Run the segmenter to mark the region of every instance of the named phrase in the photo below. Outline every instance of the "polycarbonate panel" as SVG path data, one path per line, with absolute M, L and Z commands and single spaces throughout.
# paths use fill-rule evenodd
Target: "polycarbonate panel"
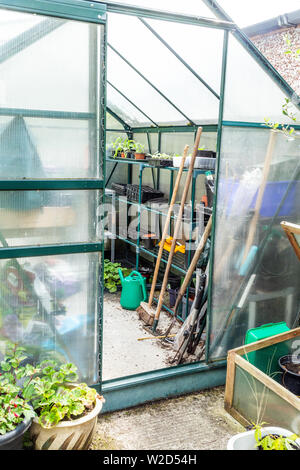
M 294 326 L 300 303 L 299 279 L 300 273 L 300 264 L 280 224 L 284 220 L 296 223 L 300 222 L 300 192 L 299 137 L 292 139 L 285 137 L 281 131 L 276 133 L 268 130 L 223 127 L 218 183 L 212 293 L 210 326 L 211 330 L 209 356 L 216 358 L 225 357 L 228 350 L 243 345 L 247 329 L 273 322 L 285 321 L 290 328 Z
M 285 103 L 285 96 L 277 84 L 252 57 L 242 45 L 230 34 L 229 36 L 227 66 L 225 93 L 225 100 L 223 120 L 233 121 L 259 122 L 263 123 L 265 119 L 276 122 L 293 124 L 292 120 L 282 114 L 282 107 Z M 292 104 L 290 111 L 300 118 L 300 113 Z
M 97 299 L 99 295 L 98 275 L 99 265 L 99 253 L 10 259 L 0 261 L 0 320 L 1 328 L 0 333 L 1 357 L 3 353 L 4 341 L 9 340 L 20 344 L 25 347 L 32 363 L 39 362 L 44 359 L 51 358 L 61 362 L 72 362 L 78 367 L 79 379 L 91 384 L 97 382 L 99 369 L 98 358 L 99 349 L 97 334 Z
M 82 190 L 65 190 L 61 191 L 0 191 L 0 233 L 9 246 L 39 245 L 43 244 L 64 243 L 66 240 L 71 243 L 80 242 L 98 242 L 101 235 L 97 226 L 97 220 L 94 215 L 99 204 L 99 192 L 94 190 L 88 191 Z
M 47 21 L 49 27 L 45 29 L 44 35 L 37 41 L 31 41 L 35 31 L 30 29 L 26 38 L 30 43 L 25 49 L 20 39 L 19 48 L 17 38 L 13 39 L 16 44 L 7 58 L 1 65 L 1 79 L 5 84 L 5 91 L 2 106 L 17 108 L 55 110 L 80 112 L 89 112 L 89 57 L 88 53 L 89 41 L 89 28 L 96 28 L 81 22 L 66 21 L 61 19 L 40 17 L 40 21 Z M 28 22 L 27 18 L 33 16 L 14 12 L 15 20 Z M 6 11 L 2 20 L 2 11 L 1 9 L 0 22 L 5 21 Z M 22 69 L 22 74 L 16 72 Z
M 106 128 L 109 129 L 124 129 L 124 126 L 108 112 L 106 114 Z
M 146 19 L 147 22 L 190 67 L 219 95 L 220 89 L 220 84 L 222 60 L 223 38 L 224 34 L 222 30 L 206 28 L 193 25 L 187 25 L 150 19 Z M 162 48 L 166 47 L 161 43 Z M 202 89 L 202 93 L 206 90 Z
M 149 133 L 149 136 L 151 148 L 152 153 L 154 153 L 158 151 L 158 133 Z
M 161 145 L 162 151 L 172 155 L 174 154 L 181 155 L 183 154 L 184 148 L 187 145 L 189 145 L 189 149 L 188 153 L 191 154 L 193 150 L 195 137 L 194 133 L 178 133 L 174 132 L 166 133 L 161 133 Z M 216 151 L 216 133 L 212 132 L 203 132 L 201 136 L 199 147 L 208 150 Z
M 1 9 L 1 22 L 0 39 L 1 45 L 7 41 L 12 41 L 22 34 L 34 27 L 41 24 L 41 17 L 37 15 L 30 15 L 18 13 L 17 16 L 15 12 Z M 50 21 L 44 19 L 49 25 L 51 20 Z
M 278 426 L 290 430 L 295 433 L 300 434 L 300 422 L 299 411 L 285 400 L 282 396 L 276 394 L 250 374 L 239 366 L 236 366 L 236 370 L 234 390 L 233 408 L 251 423 L 261 423 L 265 422 L 269 426 Z
M 133 90 L 134 85 L 138 82 L 137 77 L 131 81 L 131 76 L 124 75 L 124 70 L 111 70 L 113 60 L 117 59 L 113 55 L 108 66 L 108 76 L 114 77 L 111 81 L 119 88 L 127 87 L 125 94 L 142 109 L 156 122 L 168 121 L 175 122 L 179 119 L 186 121 L 200 122 L 217 122 L 219 101 L 185 66 L 181 61 L 170 52 L 141 22 L 138 18 L 129 16 L 126 20 L 126 35 L 119 35 L 124 25 L 124 15 L 111 14 L 109 18 L 109 43 L 119 52 L 177 107 L 169 110 L 173 112 L 169 118 L 165 119 L 162 109 L 156 107 L 156 103 L 152 101 L 153 92 L 139 96 L 138 90 Z M 185 36 L 180 26 L 172 24 L 171 36 L 177 35 L 188 43 L 189 38 Z M 208 57 L 201 54 L 201 49 L 197 55 L 199 67 L 204 67 Z M 220 46 L 222 51 L 222 43 L 218 39 L 215 44 Z M 197 40 L 203 44 L 203 34 Z M 165 28 L 167 32 L 170 24 L 167 22 Z M 128 82 L 124 84 L 124 76 Z M 160 96 L 160 102 L 165 99 Z M 180 117 L 176 117 L 178 110 Z M 107 55 L 111 55 L 110 50 Z
M 147 117 L 134 106 L 108 83 L 107 88 L 107 105 L 114 113 L 118 115 L 122 121 L 132 127 L 141 125 L 150 126 L 151 122 Z M 124 87 L 124 85 L 120 83 L 120 87 Z
M 154 121 L 158 124 L 163 124 L 176 122 L 183 124 L 187 123 L 186 119 L 170 104 L 126 63 L 108 46 L 107 57 L 107 79 L 123 93 L 128 98 Z M 122 108 L 125 99 L 119 94 L 115 94 L 115 102 L 109 101 L 109 105 L 114 106 L 113 109 Z M 146 122 L 145 117 L 140 115 L 135 110 L 134 118 L 141 120 L 136 122 L 136 126 L 144 126 Z M 108 99 L 112 100 L 112 94 L 110 94 Z M 129 109 L 127 103 L 125 109 Z M 148 124 L 150 127 L 151 123 L 149 120 Z M 128 50 L 125 56 L 127 59 Z M 122 77 L 126 77 L 125 81 Z
M 1 35 L 3 26 L 5 32 L 9 26 L 12 30 L 11 37 L 2 37 L 0 56 L 0 102 L 1 108 L 0 135 L 0 178 L 49 178 L 53 177 L 72 178 L 101 177 L 98 162 L 99 147 L 97 133 L 99 90 L 97 62 L 99 57 L 98 44 L 101 26 L 16 12 L 7 12 L 1 8 L 0 15 Z

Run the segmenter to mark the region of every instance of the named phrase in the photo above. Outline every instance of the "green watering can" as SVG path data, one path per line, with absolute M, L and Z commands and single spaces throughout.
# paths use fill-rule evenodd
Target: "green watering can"
M 136 271 L 132 271 L 130 275 L 125 278 L 120 268 L 119 270 L 118 270 L 122 286 L 122 291 L 120 301 L 122 308 L 130 310 L 135 310 L 139 306 L 142 301 L 147 301 L 148 297 L 146 287 L 146 280 L 140 273 Z

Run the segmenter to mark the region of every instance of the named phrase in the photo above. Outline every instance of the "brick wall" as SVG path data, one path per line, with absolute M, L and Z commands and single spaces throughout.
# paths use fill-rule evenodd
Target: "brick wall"
M 298 27 L 279 30 L 275 32 L 253 37 L 251 39 L 256 46 L 266 57 L 269 61 L 279 72 L 286 81 L 300 96 L 300 61 L 292 57 L 291 54 L 285 54 L 287 47 L 284 37 L 288 36 L 292 42 L 294 49 L 300 48 L 300 24 Z

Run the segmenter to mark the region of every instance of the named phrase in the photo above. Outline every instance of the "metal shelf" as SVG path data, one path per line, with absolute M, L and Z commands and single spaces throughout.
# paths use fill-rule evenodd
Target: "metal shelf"
M 145 168 L 164 170 L 174 171 L 178 171 L 179 167 L 170 166 L 170 167 L 159 166 L 155 166 L 147 163 L 147 160 L 137 160 L 129 158 L 128 159 L 124 158 L 114 158 L 106 157 L 106 161 L 111 163 L 118 164 L 120 163 L 125 164 L 133 164 L 142 166 Z M 197 175 L 201 174 L 205 174 L 208 171 L 214 172 L 214 170 L 210 169 L 205 169 L 193 168 L 193 173 Z M 189 170 L 189 169 L 190 168 L 186 167 L 182 170 L 185 172 Z
M 116 234 L 116 238 L 123 241 L 135 248 L 136 256 L 136 270 L 139 270 L 140 261 L 140 257 L 156 259 L 158 255 L 158 246 L 151 250 L 146 249 L 142 245 L 141 214 L 144 210 L 163 216 L 167 216 L 167 212 L 151 207 L 150 203 L 156 201 L 154 200 L 144 203 L 141 202 L 141 193 L 144 169 L 151 169 L 152 173 L 153 185 L 157 190 L 159 187 L 159 178 L 160 170 L 165 170 L 170 171 L 170 180 L 169 199 L 173 192 L 174 172 L 178 171 L 180 167 L 164 167 L 147 164 L 147 160 L 139 160 L 131 159 L 106 157 L 106 161 L 113 164 L 112 170 L 106 181 L 107 186 L 118 164 L 122 165 L 127 164 L 128 168 L 128 178 L 127 183 L 131 185 L 132 179 L 132 171 L 133 165 L 137 165 L 138 171 L 139 201 L 130 201 L 124 196 L 116 194 L 112 195 L 110 190 L 108 196 L 114 197 L 118 201 L 128 206 L 136 206 L 138 210 L 137 239 L 134 242 L 127 233 L 124 236 Z M 184 276 L 192 257 L 192 253 L 188 251 L 187 255 L 180 253 L 174 253 L 173 262 L 170 268 Z M 214 172 L 214 170 L 193 168 L 191 187 L 191 194 L 190 213 L 194 214 L 195 204 L 196 181 L 199 175 L 203 175 L 208 171 Z M 167 265 L 168 259 L 168 252 L 164 250 L 161 262 Z M 190 224 L 190 235 L 192 235 L 193 225 L 194 221 L 190 218 L 184 221 Z M 155 182 L 154 170 L 157 170 L 157 177 Z M 171 219 L 176 219 L 176 214 L 172 214 Z M 183 169 L 184 173 L 190 169 L 188 167 Z M 185 309 L 187 315 L 188 302 Z M 168 310 L 167 306 L 163 305 L 164 308 Z M 204 210 L 204 214 L 209 213 Z

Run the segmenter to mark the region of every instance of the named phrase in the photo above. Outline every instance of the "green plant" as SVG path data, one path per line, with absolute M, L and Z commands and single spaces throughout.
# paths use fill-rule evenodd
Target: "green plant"
M 23 393 L 26 399 L 30 400 L 38 418 L 39 424 L 45 428 L 52 428 L 62 421 L 71 420 L 76 419 L 86 414 L 94 408 L 96 401 L 97 391 L 83 383 L 73 384 L 78 379 L 77 372 L 77 368 L 74 364 L 70 363 L 59 365 L 52 361 L 44 361 L 38 366 L 37 375 L 25 382 Z
M 35 366 L 28 364 L 22 365 L 29 358 L 24 354 L 25 349 L 9 342 L 6 346 L 6 353 L 4 359 L 1 363 L 0 390 L 0 434 L 4 434 L 13 429 L 26 418 L 32 418 L 36 416 L 41 426 L 47 428 L 53 427 L 61 421 L 75 419 L 88 413 L 95 406 L 97 393 L 95 389 L 88 387 L 86 383 L 73 384 L 78 379 L 76 366 L 70 363 L 60 364 L 54 361 L 46 360 Z
M 288 137 L 294 137 L 295 129 L 288 124 L 279 124 L 281 123 L 271 121 L 269 118 L 265 118 L 264 121 L 267 126 L 275 130 L 279 130 L 284 133 Z M 286 34 L 285 38 L 285 42 L 287 47 L 285 54 L 289 54 L 295 61 L 295 67 L 299 68 L 300 62 L 300 48 L 296 48 L 292 43 L 291 39 Z M 291 99 L 285 97 L 284 101 L 282 105 L 282 114 L 287 117 L 296 124 L 297 118 L 295 112 L 294 113 L 295 108 Z
M 256 446 L 264 450 L 295 450 L 298 446 L 294 443 L 299 437 L 298 435 L 294 434 L 288 437 L 281 436 L 272 434 L 268 434 L 262 438 L 262 426 L 266 423 L 259 424 L 253 425 L 254 432 L 254 436 L 256 441 Z
M 134 140 L 122 137 L 119 137 L 115 139 L 115 140 L 111 145 L 113 150 L 114 150 L 113 158 L 117 158 L 118 154 L 123 152 L 126 154 L 129 152 L 135 151 L 136 147 L 136 145 L 141 145 L 137 143 Z
M 145 145 L 141 143 L 135 141 L 135 143 L 134 141 L 136 153 L 144 153 Z
M 121 284 L 121 282 L 118 270 L 121 269 L 124 276 L 127 276 L 130 272 L 131 271 L 127 268 L 122 267 L 120 263 L 114 262 L 109 261 L 111 260 L 105 259 L 104 262 L 104 286 L 108 289 L 110 293 L 116 292 L 117 290 L 117 286 Z
M 35 414 L 31 406 L 27 403 L 26 399 L 22 396 L 22 387 L 20 384 L 27 376 L 31 377 L 35 372 L 34 367 L 29 364 L 21 366 L 22 361 L 26 359 L 24 355 L 24 348 L 19 347 L 11 343 L 7 343 L 6 348 L 5 356 L 0 365 L 1 366 L 0 383 L 0 434 L 5 434 L 15 429 L 23 420 L 32 418 Z
M 123 143 L 123 151 L 127 156 L 127 153 L 134 151 L 135 151 L 136 146 L 136 142 L 134 140 L 126 139 Z
M 115 158 L 119 155 L 117 154 L 123 151 L 124 143 L 127 139 L 123 137 L 117 137 L 111 144 L 112 148 L 114 151 L 113 157 Z
M 152 158 L 156 159 L 171 160 L 172 160 L 173 157 L 170 155 L 166 153 L 163 153 L 157 152 L 152 155 Z

